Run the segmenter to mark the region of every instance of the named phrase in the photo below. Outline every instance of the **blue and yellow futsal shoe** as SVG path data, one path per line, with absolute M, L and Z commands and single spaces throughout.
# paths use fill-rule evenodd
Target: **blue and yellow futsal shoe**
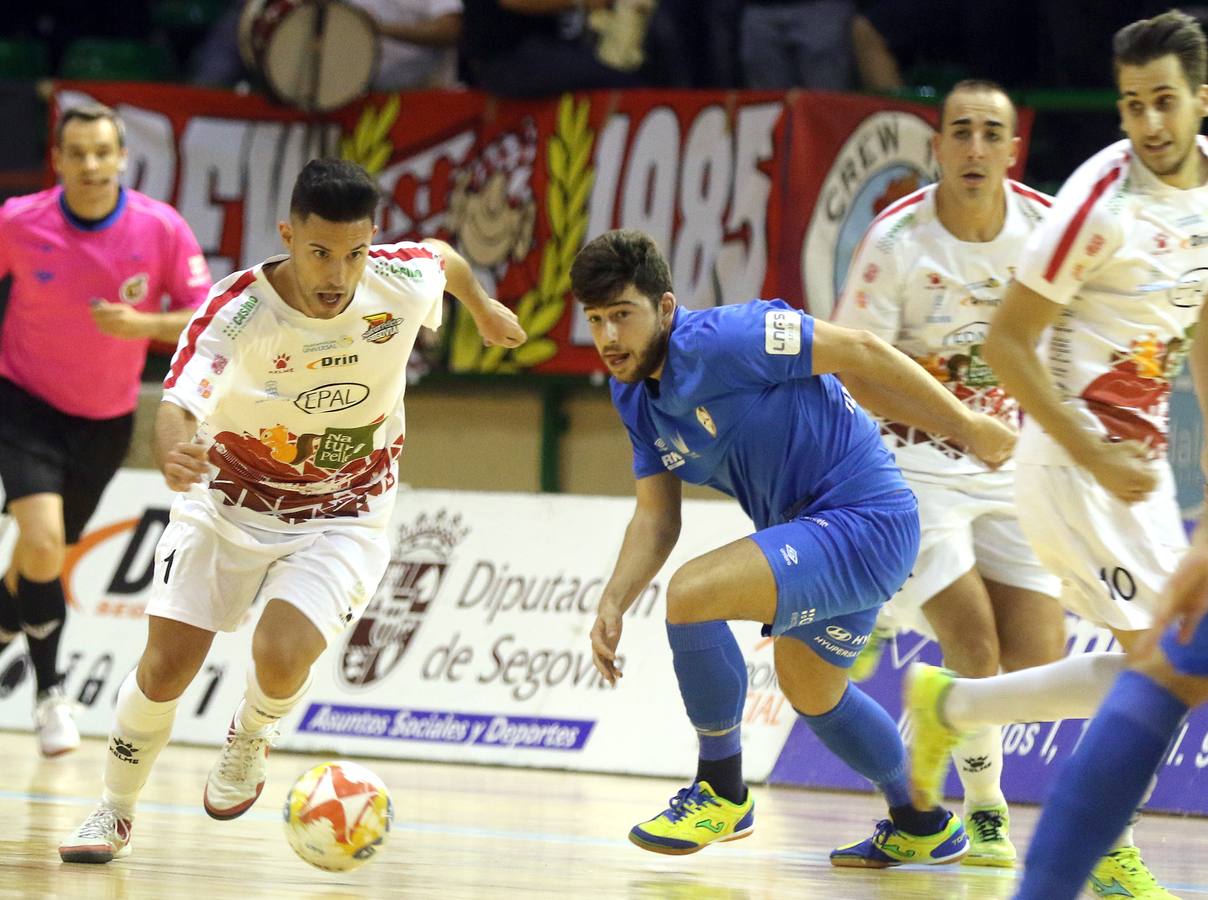
M 753 798 L 749 790 L 744 803 L 736 804 L 716 795 L 706 781 L 700 781 L 679 791 L 671 800 L 668 808 L 653 818 L 633 827 L 629 834 L 630 841 L 642 848 L 657 853 L 680 855 L 697 852 L 710 843 L 736 840 L 748 836 L 753 830 Z
M 873 835 L 867 839 L 831 851 L 830 860 L 834 867 L 886 868 L 906 864 L 938 865 L 958 862 L 969 850 L 969 840 L 960 818 L 949 811 L 944 827 L 934 834 L 918 836 L 897 829 L 889 819 L 880 820 Z

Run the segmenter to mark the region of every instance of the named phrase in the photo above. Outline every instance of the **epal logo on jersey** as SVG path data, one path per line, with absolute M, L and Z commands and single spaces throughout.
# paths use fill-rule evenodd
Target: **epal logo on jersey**
M 367 687 L 387 676 L 401 661 L 440 590 L 454 549 L 470 531 L 462 525 L 461 516 L 442 509 L 433 516 L 421 513 L 413 523 L 400 526 L 387 572 L 366 610 L 346 638 L 337 669 L 338 680 L 346 686 L 356 688 Z
M 319 414 L 344 410 L 359 405 L 370 395 L 370 389 L 366 385 L 358 383 L 332 383 L 317 387 L 299 394 L 294 403 L 297 408 L 309 414 Z
M 885 110 L 869 116 L 853 131 L 832 163 L 814 208 L 801 251 L 801 268 L 809 311 L 818 318 L 829 319 L 855 249 L 874 218 L 891 204 L 937 178 L 938 170 L 931 150 L 932 126 L 916 114 Z
M 1181 308 L 1198 308 L 1203 304 L 1208 287 L 1208 268 L 1201 267 L 1192 269 L 1182 274 L 1171 289 L 1170 303 L 1174 306 Z
M 382 312 L 361 317 L 368 323 L 368 327 L 361 337 L 366 341 L 380 344 L 391 340 L 397 333 L 404 320 L 399 317 L 394 317 L 388 312 Z

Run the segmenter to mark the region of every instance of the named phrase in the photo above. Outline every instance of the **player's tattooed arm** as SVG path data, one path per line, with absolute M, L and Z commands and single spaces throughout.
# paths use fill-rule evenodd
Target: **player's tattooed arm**
M 933 435 L 948 437 L 968 447 L 971 452 L 991 467 L 999 466 L 1009 458 L 1014 449 L 1015 431 L 997 419 L 971 411 L 917 363 L 871 332 L 845 328 L 815 320 L 813 344 L 813 374 L 833 373 L 839 376 L 855 400 L 867 410 L 888 420 L 920 428 Z
M 469 263 L 447 243 L 436 239 L 429 238 L 422 241 L 438 251 L 444 259 L 447 291 L 463 304 L 471 315 L 486 346 L 499 345 L 506 347 L 517 347 L 525 342 L 526 334 L 514 312 L 497 300 L 490 297 L 474 275 Z
M 170 489 L 179 492 L 188 491 L 192 485 L 201 481 L 208 468 L 205 448 L 194 442 L 197 429 L 197 420 L 193 415 L 175 403 L 166 400 L 160 404 L 156 417 L 153 450 L 154 459 Z

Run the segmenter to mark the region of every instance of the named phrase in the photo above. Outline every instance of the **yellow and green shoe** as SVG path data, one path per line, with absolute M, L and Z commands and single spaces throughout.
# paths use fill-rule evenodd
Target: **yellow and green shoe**
M 933 834 L 916 836 L 896 828 L 890 819 L 879 821 L 872 837 L 833 850 L 830 855 L 831 865 L 839 867 L 885 868 L 906 864 L 938 865 L 958 862 L 969 850 L 969 839 L 959 817 L 949 812 L 943 828 Z
M 1137 847 L 1131 846 L 1115 850 L 1101 858 L 1093 869 L 1086 888 L 1097 897 L 1118 898 L 1137 898 L 1141 900 L 1178 900 L 1177 896 L 1162 887 L 1157 881 L 1143 861 Z
M 679 791 L 670 801 L 668 808 L 651 819 L 634 826 L 629 833 L 630 840 L 639 847 L 657 853 L 680 855 L 697 852 L 710 843 L 736 840 L 748 836 L 753 830 L 753 798 L 749 790 L 744 803 L 737 804 L 718 796 L 707 782 L 700 781 Z
M 966 809 L 965 820 L 970 839 L 969 852 L 961 861 L 964 866 L 1013 868 L 1017 858 L 1017 852 L 1009 837 L 1009 811 L 1006 803 L 994 806 Z
M 904 683 L 904 706 L 909 715 L 912 732 L 910 744 L 911 784 L 915 803 L 921 808 L 929 808 L 941 804 L 945 777 L 950 763 L 950 754 L 962 737 L 961 733 L 951 728 L 944 720 L 940 711 L 944 698 L 952 686 L 956 676 L 951 671 L 933 666 L 917 663 L 909 667 Z

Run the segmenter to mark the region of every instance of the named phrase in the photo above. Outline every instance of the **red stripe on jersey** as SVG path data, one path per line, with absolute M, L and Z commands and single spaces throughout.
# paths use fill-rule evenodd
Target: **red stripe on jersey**
M 1036 202 L 1046 207 L 1052 207 L 1052 202 L 1050 198 L 1014 181 L 1009 182 L 1012 191 Z
M 186 344 L 177 355 L 164 382 L 164 388 L 168 389 L 174 386 L 181 373 L 196 351 L 196 340 L 204 332 L 218 312 L 229 302 L 239 295 L 255 281 L 256 275 L 252 269 L 244 272 L 228 290 L 209 301 L 203 314 L 193 319 L 188 329 Z
M 412 247 L 403 247 L 388 251 L 380 248 L 370 248 L 369 257 L 399 259 L 407 259 L 420 258 L 437 259 L 435 252 L 423 247 L 414 246 Z
M 1082 204 L 1066 229 L 1043 276 L 1046 281 L 1053 282 L 1071 247 L 1093 207 L 1107 189 L 1122 173 L 1124 166 L 1122 162 L 1103 176 L 1096 182 L 1087 198 Z

